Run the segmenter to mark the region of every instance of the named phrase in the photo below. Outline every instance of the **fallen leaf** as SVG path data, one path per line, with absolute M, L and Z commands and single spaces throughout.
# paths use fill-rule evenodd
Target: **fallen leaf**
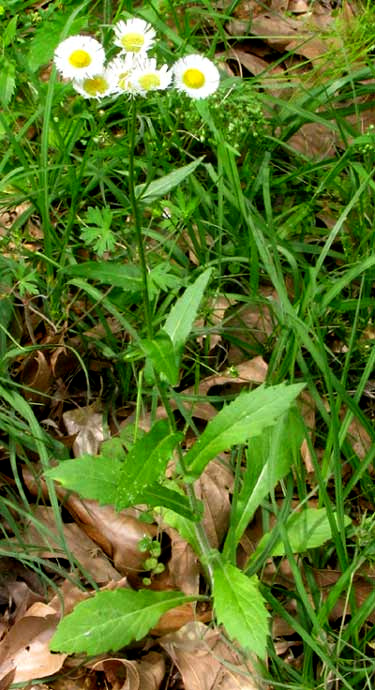
M 111 564 L 108 559 L 94 541 L 88 537 L 76 523 L 66 523 L 63 527 L 64 537 L 67 547 L 72 554 L 97 583 L 104 583 L 114 579 L 119 579 L 120 575 Z M 42 558 L 64 558 L 64 551 L 61 546 L 59 532 L 56 526 L 54 513 L 52 508 L 44 506 L 37 506 L 33 512 L 33 520 L 25 526 L 24 542 L 33 545 L 33 553 Z M 36 528 L 38 523 L 48 529 L 46 530 Z
M 213 630 L 199 622 L 190 622 L 175 633 L 165 636 L 159 640 L 159 644 L 165 649 L 180 672 L 184 685 L 185 690 L 261 690 L 266 690 L 250 663 L 244 664 L 236 653 L 221 636 L 220 629 Z
M 60 670 L 66 658 L 67 654 L 58 654 L 49 652 L 49 642 L 55 631 L 59 618 L 54 610 L 48 605 L 39 602 L 32 605 L 25 614 L 12 628 L 0 644 L 0 678 L 2 679 L 14 669 L 13 683 L 19 683 L 51 675 Z
M 86 664 L 88 668 L 98 671 L 104 672 L 107 687 L 112 688 L 112 690 L 158 690 L 163 680 L 166 670 L 164 657 L 159 653 L 155 652 L 151 652 L 139 661 L 135 661 L 119 658 L 107 659 L 97 662 Z
M 203 519 L 203 524 L 209 541 L 212 548 L 219 548 L 226 534 L 228 528 L 231 506 L 229 491 L 232 490 L 234 479 L 231 470 L 223 463 L 218 460 L 214 460 L 209 463 L 199 479 L 194 484 L 197 497 L 203 501 L 204 510 Z

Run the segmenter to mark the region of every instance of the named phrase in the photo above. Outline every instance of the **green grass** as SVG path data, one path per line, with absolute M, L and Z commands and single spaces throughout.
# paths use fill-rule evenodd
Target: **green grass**
M 273 79 L 224 77 L 219 92 L 206 102 L 192 102 L 173 92 L 139 101 L 136 117 L 133 182 L 145 185 L 203 156 L 203 164 L 165 196 L 145 206 L 140 222 L 148 276 L 149 322 L 142 303 L 142 266 L 129 177 L 131 110 L 127 101 L 109 99 L 100 104 L 85 101 L 45 68 L 60 37 L 85 30 L 109 42 L 109 25 L 130 9 L 133 3 L 50 3 L 46 9 L 35 10 L 32 2 L 8 2 L 1 18 L 5 67 L 0 83 L 3 106 L 0 117 L 2 143 L 0 201 L 3 212 L 23 206 L 0 239 L 0 353 L 2 400 L 0 415 L 1 444 L 12 489 L 3 489 L 1 554 L 8 555 L 6 541 L 14 535 L 22 545 L 22 524 L 32 512 L 32 500 L 25 489 L 20 468 L 24 464 L 48 469 L 52 457 L 68 455 L 44 424 L 56 389 L 53 382 L 42 400 L 32 403 L 16 365 L 41 347 L 49 359 L 60 336 L 76 356 L 66 384 L 64 409 L 99 399 L 113 430 L 120 422 L 119 409 L 155 412 L 159 393 L 134 344 L 159 329 L 181 291 L 209 266 L 214 272 L 203 308 L 207 323 L 192 335 L 220 333 L 221 346 L 212 352 L 191 336 L 182 364 L 178 393 L 225 367 L 231 343 L 243 349 L 243 360 L 261 354 L 269 364 L 268 383 L 304 381 L 316 406 L 314 441 L 307 438 L 315 475 L 311 480 L 299 458 L 289 476 L 261 507 L 264 530 L 275 515 L 291 571 L 288 587 L 276 576 L 280 561 L 276 557 L 274 583 L 265 578 L 261 589 L 272 613 L 291 625 L 290 641 L 298 642 L 294 664 L 282 658 L 270 639 L 268 668 L 262 671 L 274 688 L 371 688 L 374 682 L 373 633 L 368 617 L 375 609 L 374 595 L 358 604 L 354 592 L 361 570 L 373 562 L 373 526 L 365 512 L 374 509 L 373 461 L 374 415 L 366 393 L 374 369 L 373 324 L 374 242 L 374 185 L 375 135 L 372 128 L 362 130 L 360 115 L 373 93 L 373 8 L 364 4 L 347 35 L 337 23 L 343 46 L 327 70 L 319 65 L 287 92 L 283 80 L 276 96 Z M 224 28 L 238 3 L 234 2 L 223 13 L 206 1 L 181 13 L 182 2 L 144 2 L 140 14 L 153 23 L 164 38 L 158 49 L 163 60 L 170 61 L 192 50 L 213 56 L 244 39 L 231 40 Z M 294 558 L 283 525 L 297 503 L 304 505 L 310 497 L 327 510 L 333 536 L 328 545 Z M 256 340 L 246 325 L 234 328 L 228 313 L 217 327 L 210 325 L 210 299 L 218 295 L 233 300 L 232 313 L 264 303 L 271 311 L 275 327 L 265 340 Z M 323 125 L 335 140 L 334 147 L 314 160 L 292 148 L 291 137 L 309 122 Z M 354 417 L 363 425 L 372 443 L 361 458 L 347 429 Z M 113 284 L 88 263 L 115 268 L 131 265 L 136 273 Z M 325 598 L 315 576 L 324 569 L 341 571 Z M 12 555 L 47 577 L 45 564 L 24 548 L 22 558 L 16 547 Z M 54 485 L 47 487 L 63 544 L 62 523 Z M 352 613 L 337 620 L 331 613 L 343 597 Z M 278 299 L 262 299 L 261 287 L 273 287 Z M 261 582 L 268 552 L 255 565 Z M 107 243 L 97 246 L 97 241 L 102 223 Z M 70 577 L 78 566 L 67 552 Z M 95 340 L 89 333 L 100 325 L 101 337 Z M 345 528 L 346 514 L 353 520 L 353 528 Z M 212 403 L 219 407 L 224 398 L 212 396 Z M 41 230 L 36 240 L 32 234 L 33 224 Z M 116 332 L 109 318 L 121 325 Z M 60 414 L 55 424 L 63 431 Z

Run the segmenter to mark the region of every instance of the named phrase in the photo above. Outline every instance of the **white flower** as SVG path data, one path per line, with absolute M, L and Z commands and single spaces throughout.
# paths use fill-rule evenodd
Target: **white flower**
M 174 76 L 174 82 L 177 89 L 184 92 L 193 98 L 198 99 L 205 98 L 212 94 L 217 90 L 220 80 L 220 74 L 217 68 L 208 58 L 195 54 L 179 59 L 175 64 L 173 68 Z
M 127 21 L 120 20 L 114 27 L 115 37 L 115 44 L 121 48 L 124 52 L 140 54 L 141 53 L 146 53 L 153 45 L 155 41 L 156 32 L 150 24 L 143 20 L 138 18 L 134 18 Z
M 57 46 L 54 56 L 54 60 L 57 70 L 61 73 L 64 78 L 79 79 L 90 77 L 102 71 L 105 58 L 105 53 L 101 44 L 95 39 L 89 36 L 78 35 L 67 38 Z
M 130 77 L 130 82 L 134 92 L 145 96 L 150 91 L 167 89 L 170 84 L 172 79 L 172 74 L 167 65 L 157 68 L 156 59 L 152 58 L 146 60 L 136 68 L 135 68 Z
M 116 90 L 108 70 L 103 70 L 102 72 L 86 78 L 80 81 L 76 80 L 73 81 L 73 86 L 75 90 L 86 98 L 95 98 L 99 100 L 114 93 Z
M 121 54 L 110 62 L 107 67 L 107 72 L 116 93 L 122 93 L 132 91 L 132 86 L 130 80 L 132 74 L 134 70 L 141 67 L 144 61 L 133 53 L 128 53 L 126 54 Z

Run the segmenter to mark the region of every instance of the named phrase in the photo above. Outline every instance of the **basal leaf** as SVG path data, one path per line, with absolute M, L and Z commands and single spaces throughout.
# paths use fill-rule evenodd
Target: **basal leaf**
M 116 500 L 116 508 L 119 510 L 129 505 L 133 505 L 144 491 L 164 477 L 166 467 L 178 442 L 182 439 L 183 434 L 170 432 L 169 423 L 165 420 L 161 420 L 152 427 L 150 431 L 138 439 L 129 452 L 122 466 L 121 473 L 118 477 Z
M 97 500 L 101 505 L 108 504 L 114 505 L 115 503 L 119 478 L 122 466 L 122 462 L 114 457 L 84 455 L 84 456 L 62 462 L 56 467 L 46 472 L 46 475 L 54 480 L 59 482 L 66 488 L 75 491 L 85 498 Z
M 305 553 L 308 549 L 317 548 L 321 546 L 332 538 L 332 532 L 326 508 L 319 509 L 306 509 L 292 515 L 287 521 L 285 527 L 287 540 L 293 553 Z M 286 552 L 285 544 L 281 538 L 275 544 L 268 556 L 284 556 Z M 252 559 L 263 551 L 272 535 L 272 531 L 264 535 L 260 541 L 254 554 L 252 555 Z M 345 526 L 351 525 L 351 519 L 345 515 Z M 336 514 L 334 514 L 335 519 L 336 521 Z
M 186 179 L 189 175 L 193 173 L 203 160 L 203 156 L 196 160 L 164 176 L 153 181 L 149 185 L 145 184 L 137 185 L 135 190 L 137 198 L 143 203 L 147 205 L 164 196 L 170 192 L 174 188 Z
M 121 649 L 131 642 L 142 639 L 156 624 L 163 613 L 188 601 L 193 601 L 194 597 L 188 597 L 178 592 L 167 592 L 143 590 L 137 591 L 129 589 L 120 589 L 113 591 L 105 591 L 97 593 L 94 597 L 78 604 L 72 613 L 65 617 L 60 623 L 50 643 L 50 650 L 71 654 L 83 652 L 90 655 L 95 655 Z
M 133 264 L 117 264 L 103 261 L 101 262 L 89 261 L 71 266 L 63 271 L 70 276 L 84 278 L 98 281 L 98 282 L 110 285 L 134 292 L 141 291 L 142 287 L 142 280 L 140 268 Z
M 237 444 L 245 443 L 249 438 L 259 436 L 265 428 L 274 425 L 279 417 L 284 414 L 304 387 L 304 384 L 285 385 L 285 383 L 270 387 L 261 386 L 250 392 L 241 394 L 232 402 L 221 410 L 207 425 L 205 430 L 198 440 L 185 456 L 185 461 L 188 472 L 186 479 L 192 481 L 198 478 L 208 463 L 212 459 L 219 453 Z
M 204 293 L 212 273 L 212 269 L 206 269 L 193 284 L 188 287 L 172 308 L 168 316 L 163 329 L 170 337 L 178 351 L 184 345 L 190 333 L 195 320 L 196 320 L 198 310 Z
M 268 619 L 269 615 L 262 596 L 258 588 L 258 580 L 256 576 L 248 577 L 236 567 L 228 563 L 214 565 L 213 584 L 214 610 L 219 624 L 223 624 L 229 636 L 240 644 L 246 650 L 264 658 L 268 633 Z
M 151 340 L 143 340 L 139 343 L 141 348 L 149 358 L 155 370 L 172 386 L 177 385 L 179 378 L 179 360 L 172 341 L 170 337 L 167 333 L 160 332 Z

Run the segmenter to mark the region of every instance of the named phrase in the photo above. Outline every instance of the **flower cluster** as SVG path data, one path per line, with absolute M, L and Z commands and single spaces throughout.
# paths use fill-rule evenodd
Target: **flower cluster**
M 151 91 L 164 90 L 171 86 L 195 99 L 206 98 L 218 89 L 220 78 L 218 69 L 208 58 L 195 54 L 181 58 L 170 68 L 165 64 L 159 67 L 155 58 L 149 57 L 148 52 L 153 48 L 156 38 L 156 32 L 150 24 L 139 18 L 134 18 L 127 21 L 120 20 L 114 27 L 114 44 L 121 49 L 116 57 L 106 64 L 106 57 L 104 49 L 100 42 L 91 37 L 82 35 L 71 36 L 59 44 L 55 52 L 54 59 L 56 67 L 64 78 L 71 79 L 75 90 L 87 98 L 100 99 L 110 95 L 128 94 L 134 96 L 139 95 L 144 96 Z

